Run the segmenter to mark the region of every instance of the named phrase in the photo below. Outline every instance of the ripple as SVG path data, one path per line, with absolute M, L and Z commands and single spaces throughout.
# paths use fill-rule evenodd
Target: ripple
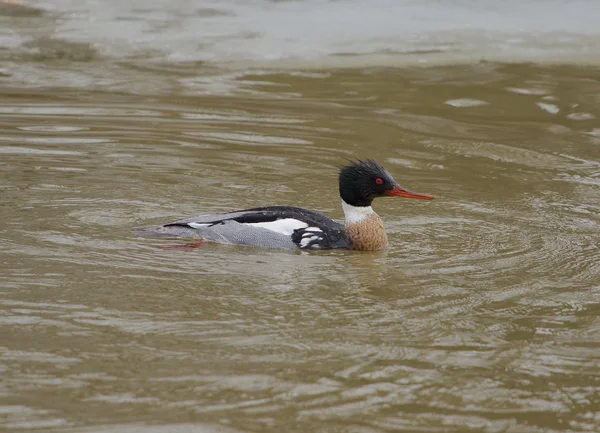
M 30 425 L 53 431 L 289 431 L 354 430 L 367 433 L 386 431 L 562 431 L 566 428 L 598 431 L 594 405 L 597 392 L 598 239 L 598 164 L 589 125 L 567 119 L 573 110 L 598 116 L 593 101 L 599 90 L 588 69 L 488 64 L 444 68 L 326 71 L 322 73 L 226 72 L 219 83 L 218 72 L 194 62 L 149 65 L 131 58 L 128 73 L 110 63 L 112 80 L 121 80 L 120 86 L 74 92 L 46 89 L 7 91 L 4 137 L 7 161 L 0 165 L 3 192 L 2 289 L 2 325 L 8 330 L 1 367 L 8 397 L 19 404 L 7 421 L 23 431 Z M 336 176 L 343 159 L 369 156 L 381 161 L 402 184 L 436 195 L 436 201 L 378 200 L 374 206 L 386 223 L 390 247 L 374 254 L 343 251 L 291 253 L 213 244 L 191 251 L 164 251 L 130 233 L 131 227 L 198 214 L 271 204 L 300 205 L 341 219 Z M 440 103 L 462 95 L 490 103 L 483 109 L 449 109 Z M 535 101 L 555 104 L 565 111 L 568 128 L 536 106 Z M 543 89 L 522 95 L 505 89 Z M 44 147 L 68 153 L 46 155 Z M 179 424 L 191 416 L 201 424 Z
M 537 102 L 536 105 L 542 110 L 550 114 L 554 115 L 559 113 L 560 109 L 554 104 L 545 103 L 541 102 Z
M 445 104 L 455 107 L 461 108 L 472 107 L 482 106 L 489 105 L 489 103 L 485 101 L 473 99 L 463 98 L 461 99 L 457 99 L 449 100 L 445 101 Z
M 80 131 L 89 130 L 89 128 L 78 126 L 56 125 L 40 125 L 36 126 L 28 126 L 18 127 L 18 129 L 26 131 L 45 132 L 76 132 Z
M 1 355 L 3 360 L 9 362 L 14 361 L 25 360 L 36 362 L 58 364 L 56 365 L 64 364 L 81 362 L 81 359 L 71 358 L 65 357 L 53 354 L 39 352 L 23 351 L 18 351 L 4 350 Z
M 506 88 L 507 91 L 518 94 L 524 95 L 528 95 L 541 96 L 546 95 L 551 92 L 548 91 L 548 90 L 540 88 Z
M 593 114 L 584 112 L 579 112 L 577 113 L 571 113 L 567 115 L 567 118 L 571 120 L 578 121 L 582 121 L 591 120 L 596 118 Z
M 230 142 L 249 144 L 277 145 L 278 144 L 296 144 L 305 145 L 312 144 L 312 142 L 298 139 L 283 137 L 272 137 L 248 133 L 228 133 L 206 132 L 201 135 L 218 140 Z
M 84 155 L 84 152 L 72 151 L 57 150 L 43 149 L 38 149 L 22 147 L 14 147 L 0 146 L 0 154 L 25 155 L 29 154 L 34 155 L 64 155 L 77 156 Z M 1 136 L 0 140 L 2 140 Z

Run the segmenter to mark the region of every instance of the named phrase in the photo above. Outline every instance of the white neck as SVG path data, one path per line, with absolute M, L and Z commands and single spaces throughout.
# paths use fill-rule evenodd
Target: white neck
M 342 202 L 342 206 L 345 216 L 345 220 L 346 224 L 351 224 L 358 223 L 363 221 L 370 216 L 375 213 L 371 206 L 360 206 L 360 207 L 347 204 L 343 199 Z

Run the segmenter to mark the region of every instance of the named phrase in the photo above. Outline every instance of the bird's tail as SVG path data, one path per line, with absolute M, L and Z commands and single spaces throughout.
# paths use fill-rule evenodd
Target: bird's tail
M 136 235 L 149 238 L 202 238 L 202 237 L 199 231 L 193 228 L 181 225 L 152 225 L 150 226 L 144 226 L 135 228 L 131 231 Z

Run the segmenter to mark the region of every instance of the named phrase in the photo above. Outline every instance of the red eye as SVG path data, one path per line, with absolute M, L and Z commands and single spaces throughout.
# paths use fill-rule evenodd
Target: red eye
M 375 181 L 376 184 L 381 185 L 384 183 L 383 179 L 381 178 L 376 178 Z

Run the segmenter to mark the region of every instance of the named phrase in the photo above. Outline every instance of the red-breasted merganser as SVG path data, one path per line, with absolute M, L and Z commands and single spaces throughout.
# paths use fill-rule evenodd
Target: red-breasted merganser
M 163 225 L 141 227 L 134 229 L 134 233 L 142 236 L 159 238 L 201 238 L 205 241 L 267 248 L 312 250 L 335 249 L 350 249 L 366 251 L 380 250 L 387 246 L 387 237 L 382 220 L 374 211 L 371 206 L 373 200 L 378 197 L 390 196 L 429 200 L 435 199 L 431 196 L 408 191 L 397 184 L 388 171 L 372 160 L 353 162 L 339 171 L 339 191 L 345 216 L 345 224 L 343 225 L 321 214 L 297 207 L 281 206 L 262 207 L 190 218 Z

